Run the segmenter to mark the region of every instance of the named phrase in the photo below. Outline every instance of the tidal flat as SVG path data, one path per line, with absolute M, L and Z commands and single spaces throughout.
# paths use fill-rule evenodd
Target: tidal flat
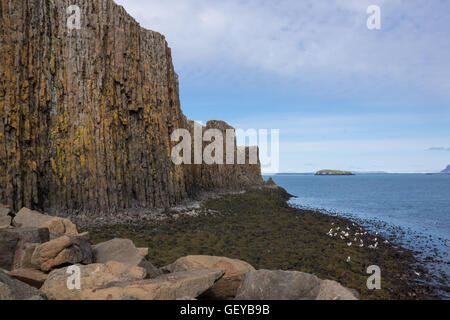
M 336 280 L 345 286 L 358 291 L 361 299 L 439 299 L 436 288 L 430 284 L 428 271 L 415 256 L 413 251 L 401 247 L 379 235 L 372 234 L 356 223 L 346 218 L 328 215 L 314 210 L 306 210 L 290 207 L 287 202 L 291 196 L 282 188 L 262 188 L 248 189 L 243 194 L 232 194 L 204 201 L 196 217 L 180 216 L 174 212 L 173 217 L 160 222 L 120 225 L 87 229 L 90 233 L 92 243 L 98 243 L 115 238 L 125 238 L 133 240 L 137 247 L 148 247 L 150 260 L 155 266 L 161 267 L 171 263 L 181 257 L 189 255 L 214 255 L 244 260 L 259 269 L 299 271 L 313 274 L 322 279 Z M 369 276 L 366 269 L 373 264 L 381 268 L 381 290 L 370 290 L 366 287 Z M 368 248 L 376 243 L 376 248 Z

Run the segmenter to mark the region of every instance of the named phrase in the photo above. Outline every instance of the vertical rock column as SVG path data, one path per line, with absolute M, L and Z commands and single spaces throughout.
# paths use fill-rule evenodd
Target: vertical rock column
M 0 27 L 1 42 L 0 53 L 0 161 L 2 168 L 0 175 L 1 198 L 16 210 L 24 206 L 51 209 L 76 209 L 83 208 L 91 210 L 163 206 L 175 203 L 186 195 L 182 171 L 171 163 L 169 134 L 173 128 L 185 126 L 185 120 L 179 106 L 177 77 L 173 69 L 170 50 L 163 36 L 158 33 L 142 29 L 122 8 L 109 0 L 87 1 L 61 1 L 1 0 L 0 11 L 1 22 Z M 66 23 L 69 16 L 66 12 L 68 6 L 74 4 L 81 8 L 81 30 L 68 30 Z

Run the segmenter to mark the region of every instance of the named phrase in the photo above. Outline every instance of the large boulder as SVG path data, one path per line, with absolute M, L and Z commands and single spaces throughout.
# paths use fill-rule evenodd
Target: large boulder
M 138 266 L 146 269 L 147 273 L 147 277 L 152 278 L 159 276 L 160 272 L 158 268 L 154 267 L 136 247 L 132 241 L 128 239 L 112 239 L 112 240 L 98 244 L 93 247 L 94 256 L 97 263 L 105 263 L 111 261 L 115 261 L 134 266 Z
M 6 227 L 11 225 L 12 219 L 10 208 L 1 204 L 0 205 L 0 226 Z
M 93 254 L 90 243 L 81 237 L 69 236 L 66 235 L 40 245 L 34 250 L 31 259 L 31 264 L 38 267 L 42 271 L 46 272 L 64 265 L 68 265 L 80 263 L 83 264 L 91 264 L 93 261 Z
M 206 269 L 201 270 L 168 274 L 163 275 L 153 279 L 142 280 L 138 281 L 130 281 L 119 283 L 111 283 L 99 288 L 86 290 L 82 290 L 81 295 L 81 300 L 119 300 L 126 297 L 133 297 L 142 300 L 173 300 L 191 298 L 195 298 L 202 294 L 213 286 L 215 282 L 223 276 L 225 270 L 219 269 Z
M 217 268 L 225 270 L 225 274 L 220 280 L 216 282 L 212 288 L 205 292 L 202 296 L 203 298 L 208 299 L 222 300 L 233 299 L 236 295 L 238 289 L 247 272 L 255 270 L 253 266 L 241 260 L 212 256 L 188 256 L 179 259 L 172 264 L 162 268 L 163 271 L 172 273 L 186 271 L 192 271 L 204 269 L 217 269 Z
M 277 271 L 260 270 L 256 271 L 251 271 L 247 273 L 240 287 L 236 296 L 236 300 L 335 300 L 339 299 L 344 300 L 356 300 L 354 293 L 350 290 L 333 281 L 323 281 L 313 275 L 300 272 L 290 271 Z
M 49 241 L 49 231 L 45 228 L 15 228 L 13 229 L 0 229 L 0 268 L 7 270 L 22 268 L 22 264 L 23 258 L 26 253 L 27 243 L 44 243 Z
M 0 300 L 24 300 L 35 299 L 38 297 L 42 298 L 41 293 L 37 289 L 30 286 L 22 282 L 12 278 L 5 273 L 4 271 L 0 270 Z
M 93 264 L 85 266 L 81 265 L 77 265 L 80 269 L 80 290 L 70 290 L 67 285 L 67 282 L 70 275 L 68 272 L 68 267 L 52 271 L 43 285 L 40 290 L 45 293 L 49 299 L 56 300 L 72 300 L 89 299 L 89 292 L 97 288 L 111 283 L 115 283 L 127 281 L 135 281 L 144 279 L 146 276 L 146 271 L 142 268 L 128 265 L 113 261 L 111 261 L 104 264 Z
M 38 289 L 40 289 L 46 280 L 48 276 L 48 275 L 38 270 L 32 269 L 18 269 L 12 271 L 6 272 L 9 276 L 27 284 Z
M 15 216 L 13 221 L 16 226 L 21 227 L 43 227 L 49 229 L 50 233 L 58 235 L 66 234 L 67 235 L 77 235 L 78 233 L 76 226 L 68 219 L 61 218 L 48 215 L 40 213 L 36 211 L 31 210 L 27 208 L 22 208 Z

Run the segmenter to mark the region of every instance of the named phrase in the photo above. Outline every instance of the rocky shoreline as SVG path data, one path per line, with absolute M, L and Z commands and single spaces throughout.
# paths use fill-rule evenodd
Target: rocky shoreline
M 270 299 L 287 300 L 309 299 L 314 300 L 357 300 L 358 293 L 346 288 L 335 281 L 320 279 L 314 275 L 298 272 L 258 270 L 245 261 L 216 256 L 198 255 L 185 256 L 161 268 L 157 268 L 150 262 L 152 253 L 148 248 L 137 248 L 132 240 L 115 238 L 92 246 L 88 232 L 79 233 L 76 226 L 69 219 L 50 216 L 24 208 L 14 215 L 6 207 L 2 207 L 2 215 L 10 224 L 0 227 L 0 300 L 193 300 L 197 299 L 208 300 L 266 300 Z
M 414 256 L 414 252 L 398 246 L 377 234 L 373 234 L 349 219 L 291 207 L 286 203 L 292 195 L 269 182 L 266 186 L 251 188 L 246 191 L 209 194 L 176 207 L 163 210 L 143 221 L 139 215 L 100 220 L 52 217 L 24 208 L 13 216 L 9 211 L 10 225 L 0 228 L 0 265 L 1 299 L 107 300 L 124 299 L 155 300 L 190 299 L 214 300 L 233 299 L 248 300 L 351 299 L 440 299 L 435 287 L 429 285 L 430 275 Z M 382 271 L 382 290 L 368 290 L 366 284 L 368 276 L 366 270 L 369 265 L 379 265 Z M 69 265 L 75 265 L 80 269 L 82 289 L 70 291 L 67 286 Z

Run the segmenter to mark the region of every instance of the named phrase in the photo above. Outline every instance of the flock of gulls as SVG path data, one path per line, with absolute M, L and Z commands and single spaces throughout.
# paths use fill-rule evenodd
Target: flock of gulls
M 369 234 L 360 227 L 360 232 L 356 232 L 353 236 L 350 233 L 350 227 L 343 228 L 339 227 L 335 227 L 335 223 L 333 221 L 332 226 L 327 235 L 332 238 L 339 238 L 344 241 L 346 241 L 347 246 L 350 247 L 354 245 L 361 247 L 361 248 L 365 246 L 363 239 L 357 237 L 367 236 Z M 375 250 L 378 249 L 379 245 L 378 233 L 377 231 L 373 240 L 374 243 L 367 246 L 367 248 Z M 347 263 L 351 263 L 351 257 L 349 256 L 346 261 Z M 390 242 L 385 239 L 384 243 L 387 244 Z M 357 227 L 353 222 L 353 227 Z

